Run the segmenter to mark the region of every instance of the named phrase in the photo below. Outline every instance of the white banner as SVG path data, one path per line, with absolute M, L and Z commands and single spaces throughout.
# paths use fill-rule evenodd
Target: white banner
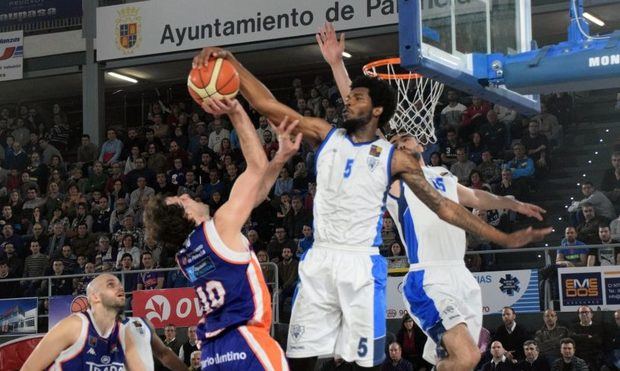
M 287 0 L 272 1 L 256 0 L 153 0 L 114 6 L 97 8 L 97 37 L 96 44 L 98 61 L 188 50 L 217 45 L 228 45 L 295 37 L 315 34 L 319 26 L 327 20 L 334 23 L 338 31 L 387 25 L 397 23 L 397 0 L 319 0 L 309 1 Z
M 23 78 L 23 30 L 1 33 L 0 34 L 0 81 L 14 80 Z
M 514 308 L 517 313 L 532 312 L 540 312 L 538 280 L 538 270 L 514 270 L 512 271 L 480 272 L 473 273 L 481 288 L 482 300 L 482 309 L 483 314 L 492 314 L 501 313 L 503 307 L 510 306 Z M 397 318 L 401 318 L 407 310 L 403 300 L 402 291 L 402 281 L 404 277 L 389 277 L 387 287 L 387 309 L 386 318 L 390 319 Z
M 617 266 L 600 266 L 596 267 L 582 267 L 558 268 L 558 279 L 560 290 L 560 302 L 562 311 L 577 311 L 580 306 L 587 305 L 595 309 L 608 310 L 616 310 L 620 309 L 620 271 Z

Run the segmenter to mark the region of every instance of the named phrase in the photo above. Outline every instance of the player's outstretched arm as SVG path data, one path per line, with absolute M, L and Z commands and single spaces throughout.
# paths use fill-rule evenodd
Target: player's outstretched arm
M 167 347 L 162 341 L 157 334 L 151 323 L 148 320 L 144 319 L 151 331 L 151 346 L 154 356 L 167 368 L 173 371 L 186 371 L 189 369 L 178 356 L 173 352 L 171 348 Z
M 257 111 L 274 122 L 281 122 L 286 115 L 293 120 L 299 120 L 298 131 L 303 133 L 304 138 L 312 144 L 317 145 L 324 140 L 332 127 L 324 119 L 303 116 L 289 107 L 276 100 L 269 90 L 239 62 L 236 59 L 230 52 L 216 47 L 209 47 L 203 49 L 193 60 L 193 66 L 206 65 L 210 57 L 224 58 L 230 61 L 239 73 L 241 84 L 240 89 L 242 94 Z
M 459 203 L 464 206 L 474 208 L 487 210 L 506 209 L 514 211 L 526 216 L 535 218 L 541 221 L 543 220 L 542 214 L 546 213 L 546 210 L 532 204 L 522 202 L 510 197 L 500 196 L 481 190 L 477 190 L 466 187 L 460 184 L 458 184 L 457 188 Z
M 248 169 L 255 168 L 262 172 L 266 168 L 268 161 L 264 150 L 252 123 L 246 112 L 241 105 L 236 99 L 231 100 L 227 99 L 220 100 L 207 98 L 202 106 L 205 111 L 214 115 L 219 115 L 226 114 L 230 119 L 237 133 L 243 155 L 246 161 Z
M 40 371 L 45 369 L 51 365 L 62 352 L 76 342 L 81 332 L 82 320 L 76 315 L 71 315 L 60 322 L 49 331 L 39 343 L 21 368 L 22 371 Z
M 445 198 L 429 184 L 425 177 L 418 160 L 408 153 L 402 150 L 395 150 L 392 162 L 392 174 L 399 176 L 422 201 L 443 220 L 467 231 L 483 237 L 502 246 L 511 247 L 519 247 L 534 241 L 538 241 L 551 232 L 551 228 L 535 229 L 530 228 L 509 234 L 504 233 L 483 222 L 463 207 L 449 199 Z
M 327 22 L 322 26 L 320 27 L 316 36 L 317 43 L 325 60 L 330 66 L 334 78 L 343 101 L 348 97 L 351 89 L 351 80 L 345 67 L 342 54 L 345 49 L 345 34 L 341 33 L 339 39 L 337 35 L 332 23 Z
M 286 116 L 279 125 L 275 125 L 270 122 L 270 123 L 276 132 L 279 144 L 278 150 L 273 158 L 269 163 L 265 172 L 261 189 L 258 195 L 254 207 L 258 206 L 268 195 L 282 169 L 291 157 L 293 157 L 299 150 L 302 138 L 302 133 L 297 133 L 294 140 L 291 140 L 292 135 L 299 122 L 297 121 L 290 122 L 290 120 Z

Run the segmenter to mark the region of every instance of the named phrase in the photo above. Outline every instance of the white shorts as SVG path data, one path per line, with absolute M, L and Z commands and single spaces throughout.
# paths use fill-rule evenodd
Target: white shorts
M 309 250 L 299 265 L 299 283 L 292 310 L 287 343 L 287 357 L 292 358 L 302 358 L 326 355 L 339 355 L 347 362 L 354 362 L 363 367 L 370 367 L 381 364 L 385 358 L 386 310 L 385 298 L 387 275 L 387 264 L 383 256 L 364 253 L 315 247 Z
M 440 344 L 442 334 L 461 323 L 466 324 L 475 344 L 478 344 L 479 336 L 482 325 L 482 306 L 481 291 L 478 283 L 469 270 L 463 264 L 449 265 L 444 266 L 440 264 L 435 266 L 428 266 L 419 270 L 410 270 L 405 278 L 403 288 L 403 296 L 408 310 L 415 321 L 428 337 L 423 354 L 424 359 L 435 365 L 439 360 L 437 356 L 437 344 Z

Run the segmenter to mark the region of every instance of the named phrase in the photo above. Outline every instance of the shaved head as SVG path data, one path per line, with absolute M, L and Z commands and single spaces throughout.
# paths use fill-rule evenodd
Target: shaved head
M 103 305 L 103 307 L 111 309 L 123 309 L 125 305 L 125 293 L 122 284 L 116 276 L 109 274 L 102 274 L 95 277 L 87 286 L 86 292 L 89 304 L 92 308 L 97 305 Z

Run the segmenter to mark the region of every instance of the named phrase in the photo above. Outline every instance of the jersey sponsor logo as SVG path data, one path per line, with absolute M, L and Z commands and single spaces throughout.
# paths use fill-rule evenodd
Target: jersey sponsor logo
M 298 341 L 301 339 L 305 331 L 305 327 L 301 325 L 295 324 L 296 325 L 292 325 L 290 330 L 293 341 L 297 342 Z
M 101 363 L 105 364 L 109 364 L 111 360 L 109 356 L 105 355 L 101 357 Z
M 94 347 L 97 345 L 97 337 L 93 336 L 89 336 L 88 341 L 89 346 Z
M 229 362 L 237 361 L 241 361 L 246 360 L 247 356 L 246 352 L 236 352 L 230 351 L 223 354 L 216 353 L 214 357 L 208 357 L 201 361 L 201 367 L 205 367 L 212 366 L 216 364 L 221 364 Z
M 370 171 L 371 172 L 373 172 L 379 164 L 379 159 L 374 157 L 368 157 L 367 160 L 367 164 Z
M 137 330 L 141 335 L 144 335 L 144 329 L 140 321 L 139 320 L 135 320 L 131 322 Z
M 105 364 L 97 364 L 93 362 L 86 362 L 89 371 L 124 371 L 125 369 L 123 364 L 121 363 Z
M 167 298 L 161 295 L 155 295 L 149 299 L 146 304 L 145 309 L 150 311 L 146 314 L 146 318 L 151 321 L 155 319 L 161 322 L 168 320 L 170 316 L 170 304 Z
M 94 348 L 90 348 L 87 352 L 87 354 L 96 356 L 96 352 L 95 352 Z
M 382 152 L 382 147 L 375 145 L 371 145 L 369 152 L 369 155 L 373 157 L 380 157 L 380 156 Z

